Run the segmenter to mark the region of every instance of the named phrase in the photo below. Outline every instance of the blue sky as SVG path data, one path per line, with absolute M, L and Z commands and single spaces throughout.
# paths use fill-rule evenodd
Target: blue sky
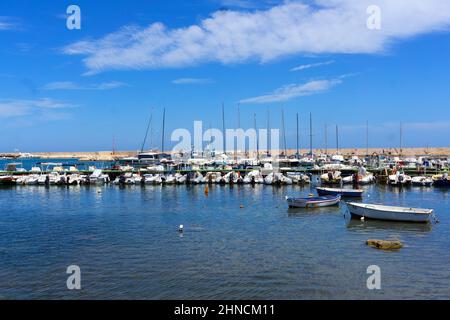
M 225 104 L 227 128 L 237 126 L 237 105 L 240 101 L 241 126 L 245 128 L 253 126 L 253 113 L 257 115 L 258 126 L 265 128 L 267 109 L 270 113 L 271 127 L 281 127 L 281 108 L 285 113 L 288 146 L 295 146 L 295 113 L 300 115 L 302 147 L 307 147 L 309 112 L 313 114 L 315 147 L 324 147 L 324 124 L 329 126 L 328 145 L 334 147 L 334 126 L 339 125 L 341 147 L 365 147 L 365 123 L 369 120 L 370 147 L 397 147 L 399 143 L 399 123 L 403 122 L 404 146 L 449 146 L 450 128 L 450 60 L 450 2 L 442 0 L 422 1 L 352 1 L 348 0 L 272 1 L 231 0 L 165 1 L 35 1 L 9 0 L 0 2 L 0 152 L 23 151 L 77 151 L 110 150 L 115 136 L 117 150 L 135 150 L 140 148 L 150 112 L 154 117 L 151 142 L 159 148 L 162 111 L 166 107 L 167 141 L 175 128 L 192 129 L 194 120 L 203 120 L 204 126 L 221 127 L 221 103 Z M 67 30 L 66 25 L 66 7 L 76 3 L 81 9 L 81 30 Z M 366 25 L 368 16 L 366 9 L 371 3 L 381 7 L 381 30 L 369 30 Z

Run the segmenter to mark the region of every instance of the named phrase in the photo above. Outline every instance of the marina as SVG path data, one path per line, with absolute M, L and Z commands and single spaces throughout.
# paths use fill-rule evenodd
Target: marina
M 300 303 L 296 300 L 450 300 L 450 110 L 449 106 L 450 0 L 396 1 L 223 0 L 177 1 L 109 1 L 107 6 L 95 0 L 63 4 L 48 0 L 34 1 L 0 1 L 0 85 L 0 300 L 144 300 L 142 307 L 161 318 L 284 318 L 305 312 L 308 306 L 315 312 L 323 310 L 314 303 Z M 344 305 L 343 314 L 351 313 L 348 303 Z
M 313 183 L 325 186 L 338 186 L 349 185 L 358 186 L 372 184 L 386 184 L 396 187 L 412 186 L 435 187 L 449 187 L 449 159 L 425 157 L 372 157 L 340 156 L 338 161 L 334 155 L 310 155 L 283 157 L 253 157 L 224 154 L 205 157 L 178 158 L 167 153 L 151 152 L 142 152 L 133 157 L 126 157 L 113 161 L 98 162 L 94 161 L 87 162 L 76 159 L 47 159 L 43 161 L 37 158 L 13 162 L 9 160 L 0 160 L 0 167 L 4 167 L 0 174 L 0 185 L 9 185 L 47 184 L 54 185 L 103 184 L 202 184 L 207 183 L 232 184 L 300 185 Z M 302 161 L 306 157 L 310 160 L 306 166 Z

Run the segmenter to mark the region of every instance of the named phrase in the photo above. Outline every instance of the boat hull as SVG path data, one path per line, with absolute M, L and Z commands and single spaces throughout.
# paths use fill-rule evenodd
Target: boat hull
M 434 180 L 433 185 L 436 187 L 450 187 L 450 180 L 442 179 L 438 179 L 440 180 Z
M 362 217 L 365 219 L 370 219 L 390 221 L 411 222 L 424 223 L 428 223 L 432 215 L 433 210 L 426 211 L 419 213 L 414 211 L 414 209 L 402 208 L 383 206 L 378 206 L 374 205 L 364 204 L 347 203 L 348 209 L 352 216 L 357 217 Z
M 324 197 L 302 198 L 291 198 L 287 197 L 288 206 L 291 208 L 313 208 L 333 206 L 339 204 L 341 197 L 339 196 L 324 196 Z
M 362 195 L 364 191 L 363 190 L 351 189 L 339 189 L 325 188 L 317 187 L 316 189 L 319 196 L 323 196 L 330 195 L 336 196 L 340 195 L 342 197 L 362 197 Z

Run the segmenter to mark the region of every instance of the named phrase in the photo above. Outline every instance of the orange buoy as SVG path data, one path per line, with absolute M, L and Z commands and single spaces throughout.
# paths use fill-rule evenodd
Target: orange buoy
M 209 190 L 208 186 L 205 186 L 204 192 L 206 196 L 209 194 Z

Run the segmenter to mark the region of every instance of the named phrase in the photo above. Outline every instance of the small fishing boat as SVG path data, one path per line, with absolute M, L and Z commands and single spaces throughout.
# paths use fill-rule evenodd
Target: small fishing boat
M 317 192 L 319 196 L 332 195 L 339 195 L 342 197 L 361 197 L 364 191 L 365 190 L 359 189 L 348 189 L 332 188 L 316 187 Z
M 347 206 L 352 216 L 363 217 L 363 218 L 372 219 L 392 221 L 410 222 L 414 222 L 427 223 L 433 215 L 433 209 L 408 208 L 404 207 L 391 206 L 359 203 L 349 202 Z
M 336 205 L 340 202 L 341 198 L 341 196 L 337 195 L 338 196 L 333 196 L 329 195 L 331 196 L 323 196 L 303 198 L 299 198 L 287 197 L 286 195 L 286 199 L 290 208 L 309 208 L 324 207 Z

